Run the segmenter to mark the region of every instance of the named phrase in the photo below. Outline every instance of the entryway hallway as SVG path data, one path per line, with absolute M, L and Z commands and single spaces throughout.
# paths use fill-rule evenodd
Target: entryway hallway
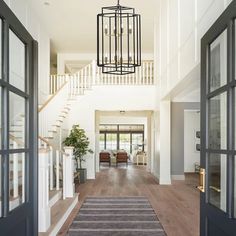
M 76 190 L 80 192 L 80 201 L 78 205 L 74 210 L 60 231 L 58 235 L 62 236 L 66 235 L 70 225 L 77 214 L 86 197 L 90 196 L 94 196 L 98 197 L 103 196 L 113 196 L 117 197 L 126 196 L 143 196 L 147 197 L 156 213 L 168 236 L 199 236 L 199 193 L 195 186 L 195 177 L 187 175 L 185 181 L 173 181 L 172 185 L 167 186 L 163 186 L 158 185 L 158 181 L 151 174 L 146 171 L 146 167 L 140 166 L 129 165 L 127 169 L 125 166 L 117 168 L 101 168 L 101 171 L 97 175 L 95 180 L 89 180 L 84 184 L 79 185 Z

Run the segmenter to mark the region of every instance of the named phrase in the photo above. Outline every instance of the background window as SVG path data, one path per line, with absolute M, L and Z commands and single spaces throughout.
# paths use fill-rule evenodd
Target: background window
M 100 150 L 105 150 L 106 149 L 105 146 L 105 134 L 100 134 L 99 142 Z
M 143 150 L 143 138 L 144 138 L 142 133 L 133 133 L 132 136 L 132 146 L 133 150 Z
M 130 153 L 131 151 L 131 142 L 130 133 L 126 133 L 128 134 L 120 134 L 119 137 L 119 149 L 125 150 L 126 152 Z
M 106 149 L 109 150 L 117 150 L 117 134 L 115 133 L 107 133 L 106 136 Z

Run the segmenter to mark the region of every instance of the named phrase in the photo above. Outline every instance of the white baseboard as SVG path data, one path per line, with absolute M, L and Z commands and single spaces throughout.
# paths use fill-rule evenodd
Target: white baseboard
M 185 180 L 185 175 L 172 175 L 171 178 L 172 176 L 172 180 Z

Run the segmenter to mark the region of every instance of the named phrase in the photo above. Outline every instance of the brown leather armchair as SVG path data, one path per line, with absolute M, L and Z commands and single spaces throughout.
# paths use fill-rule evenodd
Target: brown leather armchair
M 128 165 L 128 154 L 125 152 L 118 152 L 116 156 L 116 165 L 117 167 L 119 163 L 126 163 L 127 167 Z
M 110 153 L 108 152 L 100 152 L 99 157 L 99 164 L 104 163 L 109 163 L 109 166 L 111 166 L 111 160 Z

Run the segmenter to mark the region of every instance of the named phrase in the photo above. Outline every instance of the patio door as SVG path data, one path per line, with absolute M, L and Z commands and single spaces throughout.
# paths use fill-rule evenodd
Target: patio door
M 236 44 L 236 1 L 232 1 L 230 5 L 204 36 L 202 39 L 201 54 L 201 163 L 200 184 L 199 188 L 201 192 L 201 236 L 232 236 L 236 235 L 236 150 L 236 139 L 235 135 L 236 121 L 235 107 L 236 91 L 236 76 L 235 72 Z
M 37 44 L 24 27 L 4 2 L 0 0 L 0 236 L 34 236 L 38 235 L 37 224 L 37 143 Z

